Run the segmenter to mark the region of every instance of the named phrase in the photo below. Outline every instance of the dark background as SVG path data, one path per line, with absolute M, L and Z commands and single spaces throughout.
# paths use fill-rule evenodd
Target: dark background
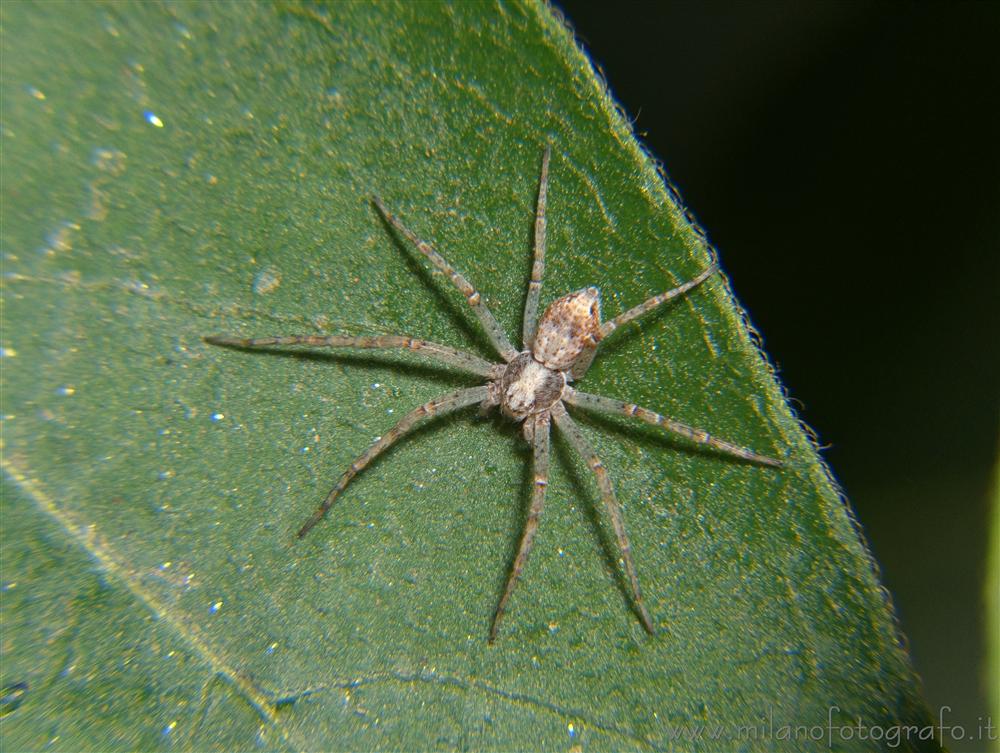
M 880 565 L 933 713 L 946 706 L 945 723 L 965 724 L 967 736 L 987 713 L 984 602 L 990 493 L 1000 411 L 1000 367 L 997 305 L 1000 286 L 1000 4 L 891 4 L 775 2 L 593 3 L 565 0 L 559 4 L 650 151 L 664 163 L 667 173 L 721 255 L 722 262 L 804 420 L 817 432 L 828 462 L 845 490 Z M 953 750 L 985 750 L 990 743 L 945 739 Z

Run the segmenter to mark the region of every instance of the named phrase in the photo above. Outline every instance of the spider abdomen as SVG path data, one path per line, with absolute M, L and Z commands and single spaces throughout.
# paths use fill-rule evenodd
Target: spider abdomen
M 500 380 L 499 401 L 502 412 L 517 420 L 522 420 L 530 415 L 547 410 L 561 399 L 566 383 L 566 377 L 562 372 L 553 370 L 538 362 L 531 352 L 524 351 L 508 364 Z
M 595 348 L 600 338 L 601 321 L 599 290 L 593 286 L 567 295 L 551 303 L 540 319 L 532 350 L 535 359 L 548 368 L 557 371 L 569 370 L 586 350 Z

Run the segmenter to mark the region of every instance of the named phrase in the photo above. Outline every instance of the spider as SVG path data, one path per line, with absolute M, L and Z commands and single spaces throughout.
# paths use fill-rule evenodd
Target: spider
M 639 419 L 697 443 L 741 459 L 778 468 L 782 462 L 714 437 L 710 434 L 625 401 L 579 391 L 570 385 L 585 375 L 600 343 L 623 325 L 696 288 L 719 270 L 715 263 L 682 285 L 654 296 L 609 321 L 601 322 L 599 289 L 590 286 L 557 299 L 536 321 L 545 263 L 546 241 L 546 212 L 550 148 L 546 146 L 542 156 L 534 228 L 534 258 L 523 315 L 523 351 L 515 349 L 477 290 L 429 244 L 419 238 L 375 196 L 372 201 L 384 220 L 422 253 L 466 298 L 503 363 L 488 362 L 470 353 L 421 339 L 399 335 L 372 336 L 300 335 L 254 338 L 209 336 L 206 343 L 241 349 L 303 345 L 320 347 L 370 349 L 402 349 L 485 378 L 486 384 L 441 395 L 414 409 L 355 459 L 311 517 L 298 529 L 297 538 L 303 538 L 323 517 L 354 477 L 376 458 L 422 422 L 478 403 L 483 410 L 495 407 L 522 426 L 523 435 L 533 450 L 533 490 L 529 511 L 513 565 L 490 626 L 488 642 L 494 643 L 504 613 L 531 551 L 545 499 L 549 470 L 550 430 L 553 422 L 592 470 L 614 530 L 631 593 L 633 607 L 647 633 L 655 634 L 653 623 L 644 604 L 624 522 L 607 470 L 583 433 L 566 410 L 566 405 Z

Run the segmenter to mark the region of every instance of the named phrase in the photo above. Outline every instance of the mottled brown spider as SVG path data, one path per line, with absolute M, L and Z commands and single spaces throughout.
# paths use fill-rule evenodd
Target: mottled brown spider
M 543 506 L 548 479 L 550 427 L 552 420 L 592 469 L 614 529 L 637 614 L 650 635 L 655 631 L 641 594 L 628 536 L 609 476 L 593 448 L 565 408 L 565 404 L 591 410 L 622 414 L 660 427 L 695 442 L 745 460 L 776 467 L 782 462 L 713 437 L 705 432 L 624 401 L 578 391 L 569 384 L 583 377 L 593 360 L 598 345 L 616 329 L 700 285 L 718 270 L 714 264 L 687 282 L 651 298 L 607 322 L 601 322 L 599 290 L 592 286 L 555 300 L 536 322 L 543 275 L 546 245 L 546 209 L 550 148 L 543 151 L 535 224 L 534 260 L 523 316 L 523 351 L 515 349 L 474 287 L 427 243 L 416 236 L 375 197 L 373 202 L 387 222 L 413 244 L 439 270 L 449 277 L 470 304 L 504 363 L 491 363 L 465 351 L 405 336 L 358 337 L 331 335 L 284 336 L 247 339 L 215 336 L 204 338 L 211 344 L 240 348 L 299 345 L 340 348 L 403 349 L 487 378 L 484 386 L 463 389 L 438 397 L 414 409 L 364 451 L 343 474 L 313 515 L 302 526 L 296 535 L 301 539 L 320 521 L 349 482 L 374 459 L 425 419 L 478 403 L 484 410 L 495 406 L 522 426 L 524 436 L 533 448 L 534 483 L 530 509 L 514 563 L 489 631 L 489 643 L 495 640 L 500 622 L 530 553 Z

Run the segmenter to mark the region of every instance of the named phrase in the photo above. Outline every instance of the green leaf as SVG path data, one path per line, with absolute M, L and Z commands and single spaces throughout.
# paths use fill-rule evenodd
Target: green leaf
M 512 423 L 464 411 L 418 432 L 367 469 L 304 542 L 293 535 L 353 458 L 408 410 L 436 395 L 477 381 L 404 355 L 251 353 L 212 347 L 201 340 L 208 334 L 402 333 L 492 355 L 462 297 L 380 222 L 369 201 L 375 192 L 476 284 L 508 333 L 518 333 L 529 268 L 537 176 L 543 144 L 552 143 L 548 260 L 542 303 L 589 284 L 602 288 L 606 319 L 705 268 L 710 255 L 561 21 L 542 3 L 497 4 L 3 5 L 4 491 L 2 742 L 5 749 L 656 749 L 813 749 L 831 721 L 833 749 L 889 748 L 897 724 L 931 724 L 883 590 L 841 495 L 789 407 L 721 277 L 609 340 L 580 388 L 636 402 L 788 462 L 780 471 L 740 462 L 619 418 L 579 417 L 616 485 L 657 636 L 647 637 L 632 612 L 610 528 L 588 469 L 557 438 L 548 501 L 532 556 L 494 646 L 485 641 L 527 511 L 530 454 Z M 910 737 L 899 748 L 935 750 L 935 742 Z

